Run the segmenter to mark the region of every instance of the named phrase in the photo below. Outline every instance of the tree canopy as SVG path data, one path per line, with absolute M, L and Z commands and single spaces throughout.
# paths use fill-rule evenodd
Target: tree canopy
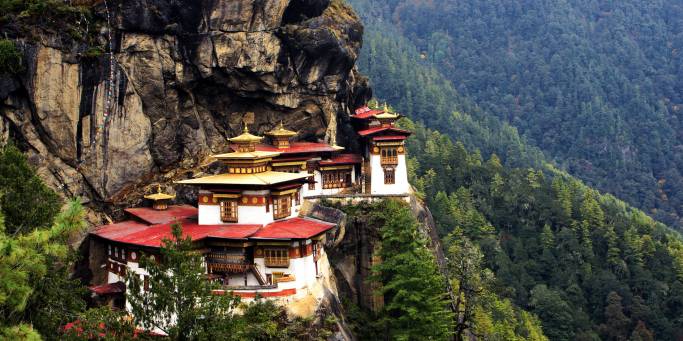
M 376 95 L 395 104 L 399 111 L 464 143 L 467 147 L 480 149 L 485 156 L 494 151 L 505 162 L 517 166 L 538 166 L 528 161 L 539 161 L 539 147 L 548 159 L 597 189 L 611 193 L 667 224 L 681 227 L 683 212 L 683 120 L 683 59 L 679 56 L 683 47 L 683 5 L 677 0 L 650 1 L 630 0 L 605 2 L 596 0 L 568 1 L 510 0 L 478 1 L 349 0 L 365 23 L 364 47 L 359 61 L 360 69 L 369 75 Z
M 675 339 L 683 335 L 680 304 L 683 300 L 683 266 L 683 242 L 679 234 L 612 196 L 601 194 L 566 174 L 550 167 L 544 171 L 528 168 L 502 167 L 497 157 L 491 154 L 486 160 L 478 151 L 468 151 L 463 144 L 408 121 L 402 123 L 416 132 L 408 141 L 408 154 L 412 160 L 411 181 L 423 195 L 433 212 L 438 231 L 449 240 L 456 263 L 468 259 L 473 267 L 460 270 L 460 265 L 450 272 L 458 278 L 463 298 L 472 292 L 483 292 L 487 268 L 492 271 L 489 289 L 514 304 L 537 315 L 542 324 L 545 335 L 554 340 L 596 339 L 625 339 L 633 335 L 638 338 Z M 475 315 L 473 327 L 479 322 L 475 314 L 467 313 L 467 318 Z M 481 249 L 483 257 L 477 256 L 476 249 Z

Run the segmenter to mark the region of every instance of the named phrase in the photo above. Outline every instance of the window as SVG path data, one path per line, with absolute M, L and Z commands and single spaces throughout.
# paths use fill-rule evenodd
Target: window
M 291 210 L 292 200 L 290 195 L 286 195 L 284 196 L 279 196 L 274 198 L 273 205 L 273 215 L 275 219 L 285 218 L 291 216 Z
M 387 184 L 395 184 L 395 168 L 384 168 L 384 183 Z
M 220 200 L 220 206 L 221 222 L 238 222 L 237 216 L 238 206 L 236 200 Z
M 323 189 L 340 188 L 344 188 L 351 187 L 351 169 L 344 169 L 342 170 L 325 171 L 322 173 L 323 181 Z
M 380 163 L 383 164 L 397 164 L 398 162 L 398 157 L 397 148 L 393 147 L 385 147 L 381 149 L 381 156 Z
M 264 262 L 267 267 L 289 267 L 289 250 L 285 248 L 274 248 L 270 249 L 264 249 Z

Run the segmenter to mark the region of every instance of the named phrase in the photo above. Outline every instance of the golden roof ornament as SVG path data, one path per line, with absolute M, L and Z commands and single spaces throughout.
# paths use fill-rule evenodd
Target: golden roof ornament
M 396 119 L 400 116 L 399 115 L 387 112 L 385 112 L 378 114 L 374 115 L 375 118 L 380 119 Z
M 167 194 L 162 192 L 160 183 L 159 185 L 158 183 L 157 189 L 157 193 L 146 195 L 143 197 L 154 201 L 165 200 L 170 200 L 175 198 L 175 195 L 173 195 Z
M 249 133 L 249 130 L 246 122 L 244 122 L 244 124 L 243 133 L 235 137 L 227 139 L 231 142 L 241 144 L 254 143 L 259 142 L 264 138 L 262 137 L 253 135 Z
M 282 120 L 281 120 L 278 126 L 274 129 L 265 133 L 267 135 L 278 137 L 291 137 L 297 135 L 297 133 L 293 131 L 285 129 Z

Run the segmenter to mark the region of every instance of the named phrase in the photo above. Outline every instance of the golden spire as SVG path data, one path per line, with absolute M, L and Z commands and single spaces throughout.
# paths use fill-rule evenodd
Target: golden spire
M 257 136 L 253 135 L 249 133 L 249 130 L 246 122 L 244 122 L 244 126 L 242 134 L 232 138 L 229 138 L 228 140 L 235 143 L 242 144 L 256 143 L 261 141 L 264 138 Z
M 276 137 L 291 137 L 297 135 L 297 133 L 293 131 L 285 129 L 282 120 L 281 120 L 278 126 L 274 129 L 265 133 L 267 135 L 273 136 Z
M 386 100 L 384 103 L 383 111 L 385 112 L 389 112 L 389 110 Z
M 167 200 L 174 199 L 176 195 L 170 195 L 162 192 L 161 186 L 160 182 L 157 186 L 157 193 L 146 195 L 143 197 L 154 201 L 163 200 Z

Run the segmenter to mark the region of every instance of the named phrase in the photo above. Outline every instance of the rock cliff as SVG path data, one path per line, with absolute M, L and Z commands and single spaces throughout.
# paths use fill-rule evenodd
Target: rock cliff
M 154 182 L 167 183 L 201 169 L 210 154 L 227 151 L 227 137 L 235 135 L 246 120 L 253 132 L 264 132 L 282 120 L 290 128 L 299 131 L 299 139 L 320 140 L 353 146 L 353 141 L 343 140 L 352 134 L 348 122 L 348 113 L 370 96 L 367 80 L 356 72 L 354 64 L 362 42 L 362 25 L 351 9 L 338 0 L 110 0 L 103 1 L 81 1 L 100 23 L 94 36 L 106 52 L 110 49 L 115 53 L 91 54 L 85 46 L 65 37 L 66 33 L 33 30 L 31 38 L 17 34 L 13 39 L 25 57 L 25 71 L 17 75 L 0 74 L 0 131 L 3 138 L 12 137 L 22 147 L 47 183 L 66 197 L 80 196 L 90 207 L 111 213 L 117 207 L 135 204 Z

